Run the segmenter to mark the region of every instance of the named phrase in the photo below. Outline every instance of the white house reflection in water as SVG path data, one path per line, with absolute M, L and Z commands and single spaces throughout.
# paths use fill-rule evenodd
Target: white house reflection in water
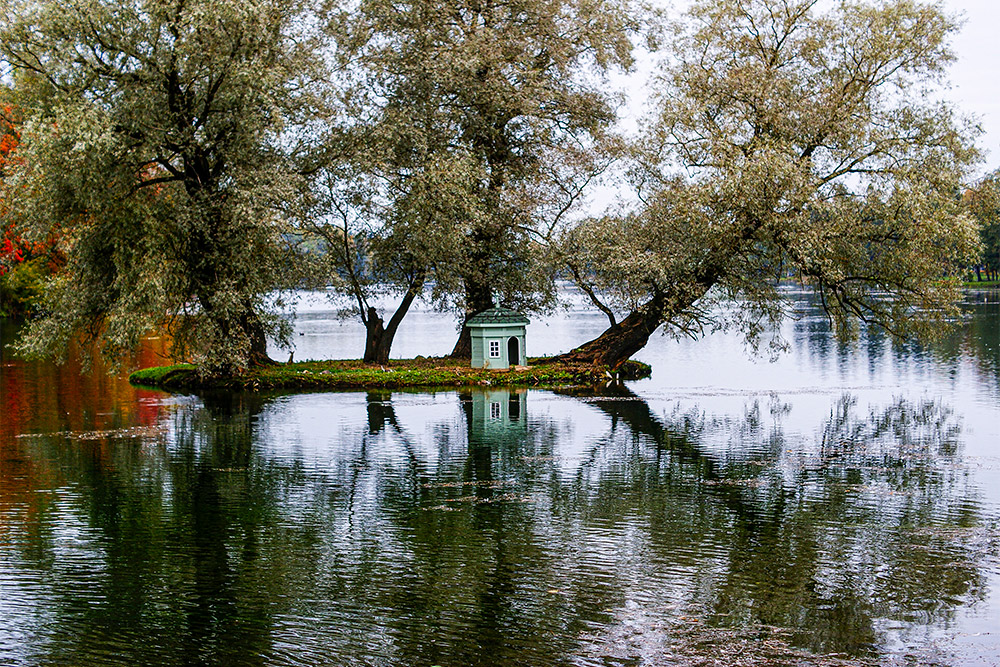
M 498 388 L 472 393 L 472 428 L 478 430 L 485 436 L 492 433 L 499 435 L 511 429 L 518 429 L 523 433 L 527 425 L 526 410 L 527 389 L 518 389 Z

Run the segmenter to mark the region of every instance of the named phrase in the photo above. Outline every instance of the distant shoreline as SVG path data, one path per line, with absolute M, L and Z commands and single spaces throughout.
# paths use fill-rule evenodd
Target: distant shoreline
M 529 359 L 529 366 L 498 370 L 471 368 L 469 362 L 445 358 L 392 359 L 387 365 L 365 364 L 359 360 L 308 361 L 259 367 L 232 377 L 223 378 L 203 377 L 196 366 L 189 364 L 154 367 L 138 370 L 129 376 L 130 384 L 170 390 L 181 389 L 235 389 L 252 391 L 275 389 L 369 389 L 417 387 L 525 386 L 550 387 L 587 387 L 602 386 L 612 382 L 645 378 L 652 373 L 649 365 L 631 360 L 615 371 L 601 367 L 555 363 L 545 358 Z

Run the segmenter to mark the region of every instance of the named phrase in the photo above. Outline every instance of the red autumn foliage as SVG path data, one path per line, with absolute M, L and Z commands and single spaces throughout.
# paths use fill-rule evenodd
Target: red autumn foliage
M 10 156 L 18 144 L 19 133 L 14 125 L 14 109 L 9 105 L 2 105 L 0 109 L 0 178 L 4 177 L 11 161 Z M 26 250 L 24 242 L 14 234 L 12 229 L 9 225 L 4 231 L 0 247 L 0 275 L 6 273 L 13 264 L 25 261 L 26 257 Z M 5 204 L 0 200 L 0 216 L 5 212 Z
M 14 123 L 15 115 L 15 109 L 10 105 L 5 104 L 0 106 L 0 179 L 4 176 L 9 163 L 11 154 L 19 142 L 20 134 Z
M 58 270 L 64 263 L 62 256 L 56 250 L 56 241 L 54 237 L 40 243 L 29 243 L 16 234 L 12 223 L 3 228 L 3 233 L 0 237 L 0 276 L 4 275 L 16 265 L 37 257 L 48 257 L 47 269 L 51 272 Z M 16 163 L 17 159 L 14 155 L 20 139 L 20 132 L 16 126 L 17 110 L 9 104 L 0 105 L 0 180 L 6 176 L 10 167 Z M 5 213 L 5 203 L 0 199 L 0 217 Z

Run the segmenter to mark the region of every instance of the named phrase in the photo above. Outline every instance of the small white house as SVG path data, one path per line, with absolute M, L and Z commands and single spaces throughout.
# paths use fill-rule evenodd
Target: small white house
M 496 307 L 475 315 L 467 321 L 471 336 L 472 356 L 472 368 L 506 369 L 512 366 L 527 366 L 527 358 L 525 345 L 526 329 L 529 319 L 522 314 L 510 309 Z

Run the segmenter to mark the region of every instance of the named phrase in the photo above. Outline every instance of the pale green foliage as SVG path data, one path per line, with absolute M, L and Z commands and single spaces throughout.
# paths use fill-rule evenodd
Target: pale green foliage
M 311 170 L 308 191 L 309 205 L 301 219 L 302 228 L 323 238 L 328 264 L 327 284 L 352 297 L 363 319 L 368 305 L 381 295 L 406 292 L 411 286 L 418 290 L 435 266 L 446 264 L 460 254 L 460 225 L 456 222 L 475 218 L 479 212 L 471 195 L 473 167 L 464 153 L 446 150 L 436 143 L 436 128 L 412 112 L 423 103 L 419 99 L 406 106 L 412 115 L 407 120 L 394 113 L 388 114 L 367 96 L 377 87 L 367 79 L 359 88 L 349 85 L 338 89 L 340 109 L 351 114 L 348 120 L 332 120 L 332 131 L 316 157 L 317 167 Z
M 469 309 L 469 291 L 490 289 L 503 300 L 530 309 L 552 300 L 552 278 L 542 267 L 539 242 L 579 199 L 583 187 L 605 164 L 593 151 L 614 118 L 614 98 L 606 92 L 605 72 L 613 66 L 628 67 L 631 61 L 630 33 L 639 27 L 634 6 L 614 0 L 518 0 L 514 1 L 364 0 L 332 21 L 330 31 L 338 38 L 340 70 L 345 87 L 342 140 L 355 163 L 355 173 L 370 177 L 372 198 L 385 204 L 368 219 L 391 229 L 382 236 L 403 236 L 412 260 L 433 271 L 437 299 Z
M 982 266 L 993 275 L 1000 273 L 1000 172 L 993 172 L 976 184 L 967 194 L 967 203 L 971 213 L 980 224 L 983 251 L 981 259 Z
M 945 41 L 956 25 L 936 5 L 897 0 L 868 3 L 842 2 L 824 13 L 811 1 L 716 0 L 697 3 L 675 28 L 675 38 L 657 85 L 656 110 L 637 156 L 633 175 L 644 205 L 634 214 L 586 222 L 566 238 L 579 263 L 592 271 L 594 287 L 605 290 L 616 309 L 655 309 L 659 320 L 686 332 L 710 323 L 726 324 L 706 316 L 714 299 L 737 303 L 730 316 L 755 344 L 766 325 L 786 315 L 776 282 L 793 274 L 814 284 L 841 333 L 852 334 L 859 322 L 877 323 L 898 334 L 931 333 L 955 313 L 950 279 L 978 250 L 976 225 L 960 208 L 959 193 L 968 168 L 977 158 L 971 139 L 975 131 L 932 93 L 952 57 Z
M 310 62 L 312 44 L 301 31 L 305 7 L 292 0 L 80 0 L 9 4 L 1 27 L 3 59 L 32 84 L 33 94 L 24 99 L 26 122 L 18 155 L 19 166 L 2 193 L 19 228 L 26 237 L 43 238 L 57 228 L 70 263 L 49 288 L 44 318 L 33 322 L 21 346 L 30 353 L 47 354 L 63 350 L 68 339 L 81 332 L 100 339 L 105 354 L 118 359 L 145 333 L 170 318 L 178 355 L 194 354 L 209 367 L 222 370 L 244 365 L 263 353 L 264 335 L 287 335 L 268 294 L 288 281 L 290 255 L 280 211 L 295 191 L 293 175 L 283 154 L 289 143 L 281 134 L 286 118 L 301 111 L 307 102 L 299 81 Z
M 456 220 L 467 220 L 476 215 L 475 203 L 469 198 L 468 167 L 458 155 L 424 155 L 416 166 L 408 167 L 373 161 L 380 145 L 372 141 L 333 168 L 324 169 L 314 175 L 309 192 L 310 205 L 302 224 L 306 231 L 323 239 L 326 264 L 325 284 L 350 297 L 354 303 L 347 312 L 360 315 L 367 325 L 367 309 L 379 296 L 403 294 L 412 289 L 418 295 L 435 266 L 447 266 L 449 261 L 460 254 Z

